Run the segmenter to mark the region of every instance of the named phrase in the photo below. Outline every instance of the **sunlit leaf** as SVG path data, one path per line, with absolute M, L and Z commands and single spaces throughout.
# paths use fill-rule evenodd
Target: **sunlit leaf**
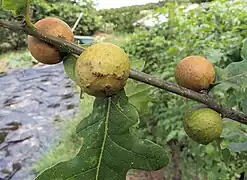
M 76 81 L 75 74 L 75 69 L 77 58 L 78 57 L 72 54 L 69 54 L 63 58 L 63 61 L 64 69 L 66 73 L 69 77 L 69 78 L 75 82 Z
M 173 139 L 177 137 L 177 133 L 179 133 L 177 131 L 174 131 L 170 132 L 166 138 L 167 143 L 168 142 Z
M 139 113 L 143 113 L 147 111 L 148 109 L 148 103 L 152 101 L 153 99 L 150 97 L 149 92 L 150 92 L 151 86 L 148 85 L 143 83 L 139 83 L 132 80 L 128 80 L 128 82 L 126 86 L 125 87 L 126 95 L 128 96 L 130 103 L 134 105 L 137 109 Z
M 150 96 L 149 94 L 151 87 L 151 86 L 144 83 L 138 82 L 131 79 L 128 79 L 127 83 L 125 87 L 125 91 L 130 103 L 136 107 L 139 113 L 144 113 L 148 111 L 148 103 L 152 101 L 153 100 Z M 135 61 L 131 61 L 131 68 L 141 71 L 143 70 L 145 65 L 145 61 L 141 60 L 133 60 Z
M 21 14 L 25 14 L 26 8 L 26 0 L 3 0 L 1 1 L 2 7 L 2 8 L 8 11 L 11 11 L 15 17 L 16 16 Z
M 95 98 L 94 96 L 91 96 L 86 93 L 83 93 L 82 95 L 83 99 L 82 97 L 83 100 L 81 100 L 80 99 L 79 104 L 82 109 L 81 109 L 79 114 L 81 118 L 84 118 L 90 115 L 91 112 L 92 114 L 93 109 L 93 105 Z
M 136 69 L 134 70 L 142 71 L 143 70 L 145 65 L 145 61 L 141 60 L 132 60 L 131 63 L 131 68 Z
M 209 144 L 210 145 L 205 146 L 205 150 L 209 156 L 213 156 L 212 155 L 215 151 L 215 147 L 213 145 Z
M 163 168 L 168 162 L 168 158 L 165 151 L 162 147 L 147 140 L 141 140 L 130 133 L 129 129 L 138 123 L 139 119 L 137 111 L 129 102 L 124 92 L 122 92 L 115 96 L 108 98 L 96 98 L 94 104 L 94 108 L 91 114 L 79 123 L 77 130 L 78 135 L 84 138 L 84 144 L 77 155 L 72 160 L 64 162 L 61 162 L 40 174 L 36 179 L 41 180 L 69 179 L 78 180 L 125 180 L 128 170 L 133 169 L 137 169 L 149 171 L 154 171 Z

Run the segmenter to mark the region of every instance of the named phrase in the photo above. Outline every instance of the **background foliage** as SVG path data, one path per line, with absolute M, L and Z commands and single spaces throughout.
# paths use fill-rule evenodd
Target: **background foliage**
M 144 71 L 161 77 L 166 80 L 174 82 L 173 74 L 177 63 L 183 58 L 189 55 L 200 55 L 205 56 L 212 61 L 217 68 L 217 73 L 233 62 L 238 62 L 242 60 L 241 53 L 241 49 L 243 45 L 243 41 L 247 36 L 246 26 L 247 20 L 247 10 L 241 7 L 246 7 L 247 1 L 236 1 L 232 2 L 225 0 L 220 0 L 201 5 L 194 9 L 187 11 L 188 4 L 179 4 L 169 3 L 164 7 L 157 9 L 157 15 L 168 15 L 169 21 L 163 22 L 147 31 L 138 31 L 134 33 L 131 40 L 123 46 L 132 59 L 140 59 L 145 61 L 146 65 Z M 237 144 L 233 147 L 243 147 L 241 151 L 236 152 L 231 144 L 234 136 L 236 138 L 234 143 L 242 142 L 246 142 L 246 127 L 237 123 L 230 123 L 225 119 L 225 128 L 221 138 L 225 138 L 221 144 L 222 152 L 218 150 L 217 142 L 206 146 L 202 146 L 195 143 L 186 136 L 182 126 L 183 115 L 197 103 L 175 95 L 157 89 L 150 92 L 155 99 L 151 104 L 148 115 L 142 117 L 141 132 L 145 136 L 169 149 L 174 160 L 173 166 L 179 168 L 171 176 L 183 177 L 183 179 L 191 179 L 198 175 L 200 179 L 206 177 L 210 179 L 230 179 L 234 177 L 239 177 L 241 172 L 247 170 L 247 165 L 243 159 L 246 159 L 246 154 L 247 146 Z M 217 100 L 226 104 L 227 106 L 239 109 L 245 109 L 244 99 L 245 90 L 225 83 L 220 84 L 222 85 L 214 87 L 213 93 Z M 234 132 L 228 129 L 235 128 Z M 225 157 L 227 161 L 223 161 Z
M 162 0 L 158 1 L 160 2 L 154 3 L 150 3 L 143 5 L 135 5 L 127 7 L 116 8 L 104 9 L 98 11 L 99 16 L 101 16 L 102 20 L 102 29 L 106 31 L 110 31 L 126 33 L 132 33 L 138 28 L 135 24 L 137 21 L 143 18 L 147 15 L 152 14 L 152 12 L 156 9 L 165 5 L 168 1 Z M 212 0 L 182 0 L 182 2 L 187 3 L 191 2 L 196 3 L 204 2 L 206 1 L 208 2 Z
M 143 17 L 149 12 L 163 5 L 167 2 L 163 1 L 158 2 L 160 3 L 151 3 L 143 5 L 139 5 L 127 7 L 115 8 L 99 10 L 98 13 L 102 18 L 102 19 L 104 26 L 112 26 L 112 30 L 119 32 L 131 33 L 134 32 L 135 28 L 134 24 L 135 22 Z

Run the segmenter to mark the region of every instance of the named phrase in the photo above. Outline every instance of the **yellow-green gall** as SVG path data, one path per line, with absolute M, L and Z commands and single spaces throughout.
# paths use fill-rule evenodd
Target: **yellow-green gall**
M 184 129 L 187 135 L 193 140 L 200 144 L 202 144 L 206 145 L 215 140 L 219 138 L 222 132 L 223 127 L 222 123 L 222 119 L 221 115 L 217 112 L 209 108 L 202 108 L 191 112 L 185 117 L 184 122 Z
M 111 43 L 96 43 L 89 47 L 81 54 L 77 60 L 75 70 L 76 79 L 77 83 L 84 91 L 90 95 L 98 97 L 106 97 L 111 96 L 123 89 L 129 76 L 130 70 L 130 62 L 127 54 L 119 47 Z

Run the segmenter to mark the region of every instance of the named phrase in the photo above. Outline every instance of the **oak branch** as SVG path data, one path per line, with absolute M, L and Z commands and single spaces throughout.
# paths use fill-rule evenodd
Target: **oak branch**
M 153 86 L 170 92 L 179 95 L 207 105 L 209 108 L 213 109 L 221 114 L 223 118 L 228 118 L 241 123 L 247 124 L 247 116 L 243 113 L 224 106 L 218 103 L 211 97 L 207 94 L 196 92 L 186 88 L 180 86 L 176 84 L 170 83 L 151 75 L 131 69 L 130 73 L 129 78 L 148 84 Z M 61 52 L 65 52 L 72 53 L 78 55 L 82 53 L 84 49 L 72 42 L 66 41 L 61 38 L 57 37 L 41 32 L 36 29 L 30 28 L 24 23 L 12 22 L 0 19 L 0 27 L 4 27 L 16 32 L 21 32 L 35 37 L 48 43 L 53 45 L 58 48 Z

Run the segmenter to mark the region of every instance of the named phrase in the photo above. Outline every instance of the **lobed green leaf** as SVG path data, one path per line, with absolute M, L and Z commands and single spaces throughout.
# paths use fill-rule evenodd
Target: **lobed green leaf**
M 40 174 L 36 179 L 41 180 L 67 179 L 74 180 L 125 180 L 128 170 L 133 169 L 139 169 L 149 171 L 153 171 L 161 169 L 168 163 L 168 158 L 165 151 L 162 147 L 147 140 L 141 140 L 131 134 L 129 129 L 138 123 L 139 117 L 136 109 L 128 102 L 128 98 L 123 91 L 116 96 L 108 98 L 96 98 L 94 104 L 94 108 L 91 114 L 79 123 L 77 130 L 78 135 L 84 138 L 84 143 L 79 152 L 72 160 L 59 163 Z

